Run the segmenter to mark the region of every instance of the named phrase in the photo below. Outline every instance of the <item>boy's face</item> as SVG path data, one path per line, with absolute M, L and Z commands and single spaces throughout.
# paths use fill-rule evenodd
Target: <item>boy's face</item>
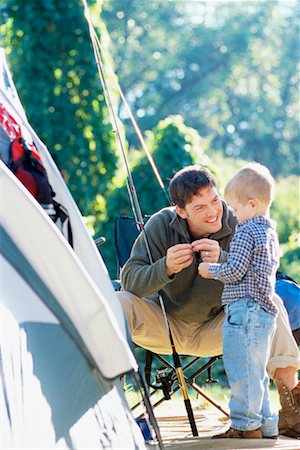
M 205 237 L 220 230 L 222 227 L 223 205 L 218 193 L 215 188 L 210 186 L 199 190 L 198 194 L 193 196 L 191 201 L 182 208 L 176 205 L 176 210 L 179 216 L 187 220 L 188 227 L 190 234 L 196 238 Z
M 227 203 L 231 206 L 234 215 L 238 221 L 239 222 L 243 222 L 252 218 L 256 216 L 257 210 L 256 205 L 257 207 L 257 202 L 254 200 L 250 199 L 244 204 L 240 203 L 238 200 L 234 199 L 230 199 Z

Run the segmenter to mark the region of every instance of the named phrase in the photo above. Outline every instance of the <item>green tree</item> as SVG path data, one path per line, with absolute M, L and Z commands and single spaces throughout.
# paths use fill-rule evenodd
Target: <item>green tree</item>
M 276 190 L 274 202 L 271 209 L 271 216 L 276 222 L 282 254 L 280 264 L 280 270 L 281 270 L 289 275 L 300 283 L 299 267 L 300 253 L 300 249 L 299 245 L 300 241 L 299 220 L 300 216 L 299 195 L 299 177 L 293 176 L 277 180 L 276 185 Z
M 224 114 L 223 119 L 217 121 L 216 133 L 212 141 L 212 147 L 223 149 L 225 154 L 250 160 L 255 160 L 267 165 L 275 176 L 282 174 L 299 173 L 299 129 L 298 125 L 299 109 L 299 97 L 297 67 L 299 60 L 299 16 L 296 3 L 289 2 L 285 5 L 275 2 L 262 2 L 256 15 L 256 21 L 253 20 L 249 32 L 250 36 L 247 52 L 238 56 L 239 60 L 231 72 L 216 98 L 216 107 L 222 109 Z
M 224 154 L 249 160 L 253 159 L 268 165 L 274 175 L 299 173 L 299 129 L 298 125 L 299 107 L 298 75 L 297 66 L 299 62 L 299 6 L 297 1 L 223 2 L 200 1 L 196 2 L 181 1 L 175 2 L 161 0 L 146 2 L 135 0 L 104 1 L 103 17 L 111 36 L 113 53 L 118 76 L 143 129 L 152 129 L 155 123 L 171 114 L 182 114 L 187 125 L 197 129 L 201 136 L 210 138 L 210 153 L 221 150 Z M 135 142 L 133 136 L 128 132 L 129 142 Z M 126 122 L 126 113 L 120 109 Z
M 98 78 L 97 71 L 81 1 L 71 0 L 67 2 L 56 0 L 26 1 L 9 0 L 0 8 L 4 20 L 0 28 L 1 45 L 5 47 L 9 62 L 17 88 L 31 124 L 48 147 L 62 172 L 77 203 L 84 215 L 92 214 L 98 216 L 102 213 L 105 205 L 102 197 L 106 195 L 107 187 L 115 171 L 117 162 L 115 141 L 113 137 L 102 89 Z M 105 43 L 106 29 L 100 19 L 100 8 L 95 1 L 90 1 L 91 11 L 97 19 L 97 30 Z
M 159 122 L 152 132 L 147 132 L 148 140 L 148 147 L 157 167 L 166 190 L 165 191 L 160 187 L 156 178 L 145 155 L 139 151 L 131 154 L 132 161 L 131 166 L 131 172 L 141 209 L 144 215 L 150 215 L 162 208 L 170 205 L 169 201 L 165 193 L 167 192 L 169 181 L 177 170 L 185 166 L 196 163 L 199 164 L 209 165 L 210 163 L 201 146 L 201 139 L 197 131 L 185 125 L 181 116 L 171 116 Z M 118 175 L 118 186 L 111 194 L 107 200 L 106 219 L 102 226 L 101 233 L 107 238 L 107 243 L 102 246 L 101 250 L 110 272 L 113 277 L 115 277 L 116 265 L 116 256 L 114 246 L 113 226 L 114 218 L 120 215 L 133 217 L 133 214 L 126 186 L 126 174 L 122 176 Z
M 299 236 L 299 232 L 292 234 L 287 243 L 281 246 L 283 253 L 280 262 L 280 266 L 279 270 L 287 274 L 300 284 L 299 263 L 300 257 Z

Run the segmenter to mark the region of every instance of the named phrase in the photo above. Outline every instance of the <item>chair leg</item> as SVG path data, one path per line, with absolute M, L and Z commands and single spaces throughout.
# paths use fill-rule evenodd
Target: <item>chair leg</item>
M 218 404 L 200 388 L 197 383 L 186 377 L 185 376 L 186 383 L 191 387 L 200 395 L 207 401 L 213 405 L 215 407 L 227 417 L 229 417 L 229 413 L 225 410 Z M 153 407 L 154 408 L 158 406 L 166 400 L 163 396 L 162 398 L 158 400 L 152 405 Z M 172 395 L 177 392 L 180 388 L 181 387 L 177 386 L 172 390 L 171 395 Z M 149 393 L 151 397 L 158 389 L 155 390 Z
M 208 377 L 205 381 L 206 385 L 207 384 L 217 383 L 219 381 L 216 379 L 212 378 L 212 368 L 210 365 L 207 370 Z
M 145 379 L 147 383 L 148 386 L 150 386 L 151 382 L 151 374 L 153 358 L 154 354 L 151 351 L 147 350 L 146 349 L 145 362 L 145 366 L 144 371 Z
M 206 370 L 210 369 L 213 364 L 218 360 L 222 358 L 221 356 L 217 356 L 210 358 L 210 360 L 189 377 L 184 376 L 187 384 L 191 387 L 199 394 L 215 407 L 227 417 L 229 417 L 228 413 L 199 387 L 195 380 L 198 376 Z M 167 360 L 160 355 L 154 354 L 153 355 L 156 359 L 163 363 L 165 367 L 172 370 L 172 376 L 171 381 L 175 382 L 177 377 L 176 376 L 175 367 Z M 200 359 L 196 357 L 192 362 L 183 367 L 183 373 L 187 370 Z M 161 388 L 151 384 L 148 385 L 154 390 L 150 393 L 150 397 Z M 160 404 L 167 398 L 163 397 L 156 401 L 153 405 L 154 408 L 160 405 Z M 172 395 L 180 389 L 179 385 L 171 390 L 170 395 Z M 210 377 L 212 381 L 214 380 Z

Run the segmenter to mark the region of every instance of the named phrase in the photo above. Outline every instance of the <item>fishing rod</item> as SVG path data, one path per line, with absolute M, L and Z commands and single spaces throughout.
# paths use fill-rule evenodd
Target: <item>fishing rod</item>
M 166 197 L 169 204 L 171 204 L 171 200 L 169 195 L 166 189 L 157 167 L 151 154 L 147 146 L 142 133 L 138 125 L 130 107 L 122 90 L 117 80 L 114 72 L 110 64 L 106 60 L 106 66 L 109 67 L 112 76 L 113 82 L 116 88 L 125 107 L 133 126 L 142 147 L 146 155 L 152 169 L 160 187 L 163 191 Z M 94 38 L 98 47 L 105 60 L 105 52 L 98 37 L 93 27 Z
M 111 78 L 122 100 L 131 121 L 135 130 L 140 143 L 144 151 L 155 176 L 155 177 L 167 200 L 167 203 L 171 206 L 173 205 L 172 201 L 161 177 L 158 169 L 145 141 L 141 131 L 138 125 L 130 107 L 119 84 L 117 80 L 114 72 L 109 62 L 106 60 L 105 66 L 110 69 Z M 97 45 L 100 50 L 100 54 L 102 54 L 105 61 L 105 52 L 97 35 L 93 29 L 95 41 Z M 190 238 L 187 234 L 177 216 L 177 220 L 182 233 L 188 243 L 190 243 Z
M 139 224 L 140 230 L 143 226 L 143 222 L 142 213 L 137 198 L 136 192 L 132 178 L 123 143 L 121 136 L 118 120 L 107 85 L 103 66 L 99 49 L 97 46 L 96 33 L 92 24 L 87 3 L 86 0 L 83 0 L 85 15 L 88 25 L 96 63 L 100 80 L 102 85 L 105 98 L 108 109 L 111 116 L 114 129 L 115 136 L 117 136 L 116 140 L 121 152 L 125 166 L 127 175 L 126 183 L 129 196 L 136 223 Z M 153 412 L 149 394 L 145 383 L 142 377 L 141 378 L 142 384 L 144 388 L 145 397 L 144 398 L 145 406 L 155 432 L 160 450 L 163 450 L 163 443 L 157 421 Z M 137 379 L 134 374 L 135 381 Z M 139 373 L 141 377 L 140 370 Z
M 121 152 L 125 166 L 127 175 L 127 187 L 133 212 L 137 226 L 143 237 L 150 264 L 152 265 L 154 262 L 145 230 L 143 217 L 130 169 L 122 139 L 116 113 L 106 81 L 106 77 L 105 70 L 100 51 L 104 54 L 102 47 L 100 49 L 100 42 L 97 36 L 90 17 L 88 6 L 86 0 L 83 0 L 85 11 L 85 16 L 88 23 L 89 31 L 92 43 L 100 80 L 102 85 L 105 97 L 115 131 L 115 136 Z M 186 383 L 180 358 L 175 345 L 162 296 L 159 291 L 158 297 L 170 343 L 173 360 L 179 386 L 183 397 L 186 410 L 193 436 L 198 436 L 198 433 Z M 152 157 L 147 149 L 146 153 L 148 158 L 151 162 L 151 166 L 155 168 L 155 174 L 170 203 L 169 197 L 166 192 L 165 188 L 158 171 L 155 165 Z M 143 137 L 130 110 L 130 117 L 133 118 L 134 127 L 139 129 L 138 136 Z M 142 145 L 145 150 L 147 148 L 144 140 L 142 137 Z M 119 92 L 122 92 L 118 83 L 117 83 Z M 130 109 L 126 101 L 125 99 L 125 106 Z M 121 98 L 126 99 L 122 93 Z

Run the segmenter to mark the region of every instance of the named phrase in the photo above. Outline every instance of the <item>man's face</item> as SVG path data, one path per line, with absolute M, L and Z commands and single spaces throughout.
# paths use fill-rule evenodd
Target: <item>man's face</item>
M 215 188 L 210 186 L 199 190 L 198 194 L 193 196 L 190 202 L 186 204 L 183 209 L 176 205 L 176 210 L 179 216 L 187 220 L 188 228 L 191 235 L 196 238 L 206 237 L 213 233 L 215 233 L 222 228 L 222 224 L 223 206 L 220 198 Z

